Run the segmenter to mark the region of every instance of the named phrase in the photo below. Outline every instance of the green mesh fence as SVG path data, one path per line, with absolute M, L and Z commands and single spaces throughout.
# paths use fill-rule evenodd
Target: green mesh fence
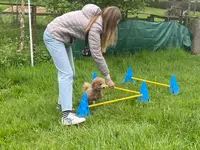
M 118 40 L 117 44 L 115 48 L 111 48 L 108 50 L 108 54 L 116 54 L 126 52 L 134 53 L 135 51 L 146 50 L 150 50 L 154 51 L 165 48 L 172 47 L 183 48 L 189 50 L 191 50 L 192 41 L 191 40 L 191 34 L 188 28 L 174 21 L 168 22 L 151 22 L 143 21 L 129 20 L 125 20 L 120 22 L 119 27 Z M 73 46 L 73 51 L 75 55 L 81 55 L 81 51 L 84 45 L 84 41 L 77 41 Z

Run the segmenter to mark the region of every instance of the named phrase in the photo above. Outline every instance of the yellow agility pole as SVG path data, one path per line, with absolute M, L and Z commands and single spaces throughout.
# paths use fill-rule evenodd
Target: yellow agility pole
M 115 89 L 127 92 L 138 94 L 140 94 L 140 92 L 126 89 L 117 87 L 115 87 Z
M 141 93 L 140 95 L 136 95 L 122 98 L 113 100 L 111 100 L 104 102 L 95 104 L 89 105 L 90 109 L 92 107 L 96 107 L 97 106 L 109 104 L 121 101 L 126 100 L 128 100 L 134 98 L 141 97 L 142 95 Z
M 114 89 L 123 91 L 137 94 L 140 94 L 140 92 L 132 90 L 122 88 L 118 87 L 114 87 Z M 106 87 L 108 87 L 107 84 Z
M 157 85 L 166 87 L 170 87 L 170 85 L 157 82 L 147 80 L 139 78 L 133 77 L 132 78 L 132 79 L 140 81 L 145 81 L 145 82 Z

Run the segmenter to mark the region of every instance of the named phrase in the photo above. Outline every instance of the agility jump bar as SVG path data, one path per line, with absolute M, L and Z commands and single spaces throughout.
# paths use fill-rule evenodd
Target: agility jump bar
M 90 109 L 92 107 L 96 107 L 97 106 L 109 104 L 117 102 L 131 99 L 140 97 L 143 95 L 141 94 L 139 95 L 137 95 L 126 97 L 113 100 L 111 100 L 104 102 L 95 104 L 89 105 Z
M 127 100 L 140 97 L 143 95 L 141 94 L 140 93 L 140 92 L 132 90 L 122 88 L 118 87 L 114 87 L 114 89 L 123 91 L 133 93 L 138 94 L 140 95 L 137 95 L 126 97 L 113 100 L 110 100 L 108 101 L 95 104 L 93 104 L 89 105 L 90 108 L 93 107 L 104 105 L 113 103 L 125 100 Z M 105 86 L 108 87 L 108 85 Z
M 140 94 L 140 92 L 136 91 L 123 88 L 118 87 L 114 87 L 114 89 L 127 92 L 131 93 Z M 108 85 L 105 86 L 108 87 Z
M 116 90 L 119 90 L 132 93 L 139 94 L 140 94 L 140 92 L 132 90 L 130 90 L 118 87 L 115 87 Z
M 166 87 L 170 87 L 170 85 L 157 82 L 152 81 L 139 78 L 133 77 L 132 78 L 132 79 L 145 82 L 152 84 L 153 84 Z

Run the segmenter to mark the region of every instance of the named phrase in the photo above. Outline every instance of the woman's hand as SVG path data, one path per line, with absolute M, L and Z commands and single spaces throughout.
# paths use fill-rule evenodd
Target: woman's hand
M 109 79 L 108 81 L 107 79 L 107 84 L 109 88 L 114 88 L 115 87 L 115 83 L 111 80 L 113 79 Z

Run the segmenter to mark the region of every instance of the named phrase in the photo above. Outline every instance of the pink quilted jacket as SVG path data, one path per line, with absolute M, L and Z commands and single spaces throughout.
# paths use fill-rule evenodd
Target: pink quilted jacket
M 84 30 L 87 26 L 91 18 L 95 15 L 100 15 L 101 13 L 101 9 L 97 6 L 93 4 L 87 4 L 80 10 L 69 12 L 60 16 L 56 18 L 50 23 L 47 26 L 47 30 L 53 37 L 59 41 L 63 42 L 66 44 L 70 45 L 76 40 L 85 40 L 85 34 Z M 101 49 L 101 41 L 100 36 L 102 32 L 102 17 L 100 16 L 92 26 L 89 32 L 89 34 L 88 39 L 92 58 L 96 63 L 100 71 L 105 77 L 106 78 L 110 78 L 109 71 L 105 60 L 102 54 Z

